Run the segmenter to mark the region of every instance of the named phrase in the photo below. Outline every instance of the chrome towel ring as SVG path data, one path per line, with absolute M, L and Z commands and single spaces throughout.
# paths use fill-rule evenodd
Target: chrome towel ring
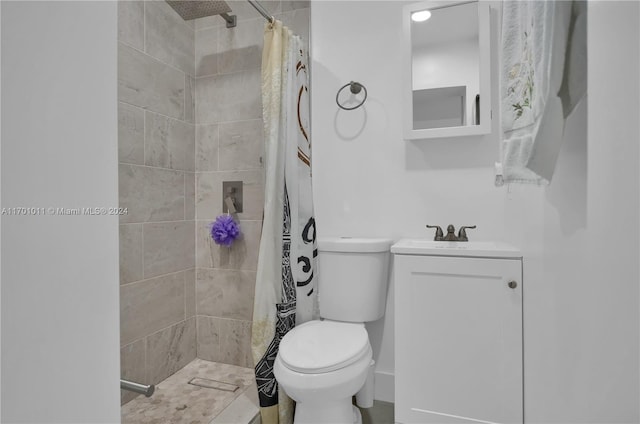
M 352 81 L 346 84 L 339 89 L 336 96 L 336 102 L 339 107 L 344 110 L 353 110 L 358 108 L 363 105 L 367 98 L 367 90 L 365 86 L 357 82 Z M 361 102 L 356 105 L 352 107 L 347 107 L 340 104 L 339 98 L 340 94 L 346 87 L 350 87 L 350 92 L 353 94 L 358 94 L 364 88 L 364 97 Z

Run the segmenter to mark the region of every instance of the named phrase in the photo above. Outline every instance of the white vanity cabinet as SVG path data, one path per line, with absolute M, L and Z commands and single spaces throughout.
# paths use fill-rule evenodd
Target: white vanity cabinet
M 522 257 L 517 249 L 496 243 L 455 243 L 412 240 L 402 240 L 393 246 L 395 287 L 395 422 L 400 423 L 523 423 Z

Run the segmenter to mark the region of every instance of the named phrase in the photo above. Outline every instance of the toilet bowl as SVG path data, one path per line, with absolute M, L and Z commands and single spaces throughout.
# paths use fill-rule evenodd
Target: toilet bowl
M 360 412 L 352 403 L 352 397 L 357 394 L 357 404 L 369 408 L 373 402 L 373 367 L 372 350 L 364 323 L 383 317 L 386 301 L 390 239 L 339 238 L 320 238 L 318 242 L 318 284 L 320 315 L 322 319 L 307 322 L 292 329 L 282 338 L 274 365 L 274 373 L 281 389 L 296 402 L 294 424 L 361 424 Z
M 289 397 L 296 401 L 295 423 L 316 424 L 352 424 L 361 422 L 359 410 L 352 405 L 352 396 L 360 390 L 364 385 L 372 365 L 372 351 L 364 324 L 326 321 L 310 321 L 295 328 L 285 335 L 280 344 L 280 353 L 277 357 L 274 366 L 274 372 L 277 380 Z

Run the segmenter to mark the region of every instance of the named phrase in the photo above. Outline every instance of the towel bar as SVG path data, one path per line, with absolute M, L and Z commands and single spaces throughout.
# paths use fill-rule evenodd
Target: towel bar
M 155 385 L 145 385 L 125 380 L 121 379 L 120 382 L 120 388 L 126 390 L 127 390 L 145 395 L 146 397 L 150 397 L 154 393 L 155 389 Z

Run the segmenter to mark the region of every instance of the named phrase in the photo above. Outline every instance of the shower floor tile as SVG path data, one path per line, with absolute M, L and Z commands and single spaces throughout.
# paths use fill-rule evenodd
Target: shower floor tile
M 233 404 L 232 409 L 240 407 L 248 418 L 247 423 L 253 418 L 259 409 L 253 401 L 256 397 L 250 393 L 255 390 L 255 382 L 253 369 L 195 359 L 182 369 L 157 385 L 154 394 L 149 398 L 139 396 L 122 406 L 121 414 L 122 424 L 209 424 L 228 407 Z M 188 384 L 193 378 L 213 380 L 227 384 L 219 385 L 224 390 Z M 239 387 L 234 391 L 229 391 L 230 384 Z M 234 401 L 240 397 L 239 401 L 237 406 Z M 221 422 L 217 419 L 215 423 Z

